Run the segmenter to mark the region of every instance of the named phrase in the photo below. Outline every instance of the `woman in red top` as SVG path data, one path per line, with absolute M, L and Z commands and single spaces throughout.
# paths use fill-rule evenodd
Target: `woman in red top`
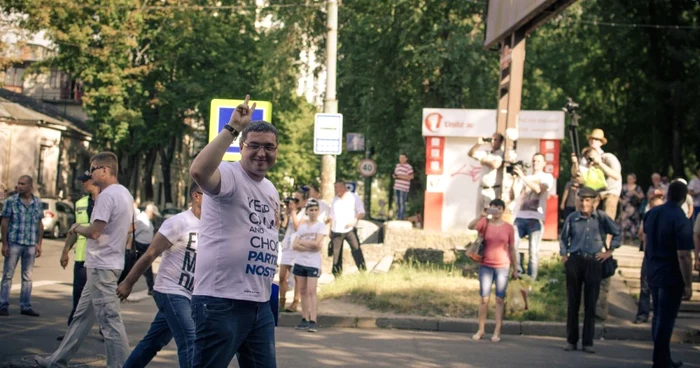
M 483 259 L 479 267 L 479 275 L 481 302 L 479 308 L 479 330 L 473 336 L 474 341 L 482 338 L 485 332 L 485 324 L 488 310 L 488 306 L 491 287 L 495 280 L 496 286 L 496 324 L 491 340 L 495 342 L 500 341 L 500 336 L 504 310 L 504 302 L 506 294 L 506 289 L 511 266 L 513 267 L 512 278 L 518 278 L 516 255 L 514 245 L 514 227 L 502 219 L 506 204 L 501 199 L 495 199 L 490 202 L 490 208 L 483 211 L 480 217 L 470 222 L 468 229 L 477 230 L 480 234 L 484 234 L 484 252 Z

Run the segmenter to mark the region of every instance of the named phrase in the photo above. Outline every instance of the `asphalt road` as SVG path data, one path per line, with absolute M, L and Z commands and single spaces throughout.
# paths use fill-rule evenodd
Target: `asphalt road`
M 477 367 L 638 367 L 651 366 L 652 343 L 633 341 L 596 341 L 597 354 L 591 355 L 580 352 L 565 352 L 561 349 L 564 344 L 564 338 L 513 336 L 505 335 L 500 343 L 492 343 L 488 338 L 475 342 L 466 334 L 373 329 L 322 329 L 316 334 L 297 331 L 290 328 L 278 328 L 276 337 L 278 367 L 287 367 Z M 66 330 L 66 318 L 71 306 L 71 289 L 72 269 L 63 270 L 58 263 L 62 242 L 46 239 L 44 254 L 37 262 L 34 274 L 33 306 L 43 316 L 36 318 L 19 315 L 18 300 L 19 288 L 13 290 L 9 317 L 0 317 L 0 367 L 29 367 L 25 359 L 35 354 L 49 354 L 60 344 L 55 338 Z M 154 302 L 144 295 L 145 284 L 142 278 L 134 290 L 141 290 L 142 301 L 122 303 L 122 311 L 130 343 L 133 348 L 147 330 L 156 310 Z M 104 347 L 95 328 L 72 363 L 76 366 L 104 366 Z M 700 367 L 700 346 L 673 345 L 674 359 L 684 360 L 687 367 Z M 172 367 L 177 365 L 175 345 L 174 341 L 162 351 L 149 367 Z M 12 282 L 19 287 L 19 273 Z M 235 361 L 229 366 L 237 367 Z

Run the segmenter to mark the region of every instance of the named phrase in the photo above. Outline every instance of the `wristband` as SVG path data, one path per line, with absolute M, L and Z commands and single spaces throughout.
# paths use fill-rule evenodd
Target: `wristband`
M 234 139 L 238 137 L 239 133 L 239 132 L 234 129 L 233 127 L 228 124 L 225 124 L 224 127 L 224 129 L 228 131 L 234 138 Z

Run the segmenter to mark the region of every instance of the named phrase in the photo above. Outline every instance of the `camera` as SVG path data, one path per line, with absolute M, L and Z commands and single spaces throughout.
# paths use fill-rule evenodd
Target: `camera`
M 287 197 L 283 200 L 285 204 L 289 204 L 291 202 L 299 203 L 299 199 L 295 197 L 289 196 L 291 197 Z
M 572 98 L 568 97 L 570 98 L 567 98 L 567 102 L 564 108 L 563 109 L 566 113 L 571 114 L 575 114 L 576 109 L 579 107 L 578 103 L 574 102 Z
M 492 142 L 492 137 L 484 137 L 481 139 L 485 142 L 489 142 L 488 143 Z
M 518 160 L 520 161 L 511 162 L 507 162 L 509 161 L 504 162 L 506 166 L 506 173 L 510 175 L 514 175 L 514 169 L 517 165 L 518 166 L 522 169 L 529 168 L 529 165 L 524 163 L 522 160 Z

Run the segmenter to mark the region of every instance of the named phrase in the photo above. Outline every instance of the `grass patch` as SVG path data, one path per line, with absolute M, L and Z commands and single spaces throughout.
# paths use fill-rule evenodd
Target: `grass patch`
M 319 295 L 320 299 L 344 299 L 352 302 L 366 305 L 370 309 L 382 312 L 437 317 L 474 318 L 478 316 L 479 286 L 475 265 L 466 265 L 471 270 L 463 277 L 463 265 L 456 264 L 440 265 L 424 265 L 408 262 L 393 265 L 391 270 L 385 274 L 360 273 L 341 277 L 333 283 L 322 287 Z M 529 310 L 517 312 L 507 315 L 506 320 L 564 321 L 566 317 L 566 297 L 564 268 L 561 262 L 550 261 L 540 264 L 537 281 L 533 285 L 529 295 Z M 495 297 L 492 290 L 489 312 L 489 318 L 493 318 Z

